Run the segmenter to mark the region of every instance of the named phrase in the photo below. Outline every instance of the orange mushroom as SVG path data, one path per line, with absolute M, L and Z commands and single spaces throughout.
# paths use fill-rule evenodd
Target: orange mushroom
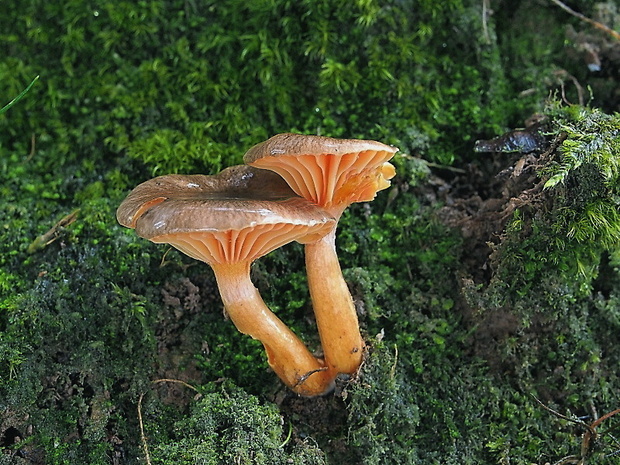
M 292 189 L 299 195 L 322 207 L 337 220 L 351 203 L 370 201 L 375 198 L 377 191 L 387 188 L 390 184 L 389 180 L 395 175 L 395 168 L 388 162 L 398 149 L 375 141 L 343 139 L 295 134 L 279 134 L 251 148 L 244 156 L 244 162 L 255 167 L 274 171 L 284 178 Z M 357 316 L 352 298 L 342 274 L 335 248 L 335 223 L 320 241 L 305 244 L 306 264 L 310 291 L 325 358 L 329 370 L 335 373 L 353 374 L 361 363 L 364 343 L 360 334 Z
M 276 174 L 246 166 L 230 167 L 216 176 L 196 175 L 168 175 L 149 180 L 136 187 L 118 208 L 117 219 L 124 226 L 135 229 L 137 234 L 156 243 L 168 243 L 191 257 L 208 263 L 214 271 L 222 299 L 227 312 L 239 331 L 261 341 L 265 348 L 271 368 L 293 391 L 306 396 L 320 395 L 332 389 L 334 376 L 327 371 L 322 361 L 314 357 L 299 338 L 267 307 L 250 279 L 250 265 L 254 260 L 291 241 L 307 242 L 317 240 L 333 227 L 335 220 L 322 209 L 295 195 L 282 179 Z

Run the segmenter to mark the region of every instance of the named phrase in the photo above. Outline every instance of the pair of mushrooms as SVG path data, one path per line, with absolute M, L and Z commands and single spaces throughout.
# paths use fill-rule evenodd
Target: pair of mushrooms
M 335 235 L 338 218 L 351 203 L 373 200 L 377 192 L 389 186 L 389 181 L 395 174 L 394 166 L 388 163 L 398 149 L 375 141 L 342 139 L 294 134 L 279 134 L 251 148 L 244 156 L 245 165 L 229 167 L 216 175 L 166 175 L 149 180 L 136 187 L 118 208 L 117 219 L 121 225 L 135 229 L 138 235 L 157 243 L 168 243 L 191 257 L 209 264 L 213 269 L 226 311 L 239 331 L 259 340 L 265 348 L 269 364 L 284 383 L 297 393 L 306 396 L 320 395 L 330 391 L 338 374 L 354 374 L 361 364 L 364 346 L 353 301 L 343 277 L 335 249 Z M 250 279 L 250 266 L 253 261 L 292 240 L 304 244 L 309 288 L 323 351 L 323 359 L 315 357 L 298 337 L 267 307 Z

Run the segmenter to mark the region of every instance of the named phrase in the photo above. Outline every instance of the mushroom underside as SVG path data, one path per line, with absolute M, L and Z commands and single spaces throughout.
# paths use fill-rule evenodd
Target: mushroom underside
M 393 157 L 393 151 L 383 151 L 367 150 L 365 151 L 336 155 L 328 153 L 317 155 L 284 155 L 263 157 L 252 162 L 252 166 L 273 170 L 285 179 L 294 191 L 299 195 L 319 205 L 328 207 L 332 204 L 339 203 L 346 199 L 349 203 L 372 200 L 377 190 L 387 187 L 383 182 L 393 176 L 392 171 L 384 166 L 389 159 Z
M 325 224 L 318 224 L 301 229 L 299 225 L 284 223 L 253 226 L 237 230 L 179 232 L 160 235 L 149 239 L 154 243 L 168 243 L 192 258 L 205 262 L 211 265 L 218 263 L 233 263 L 256 259 L 294 240 L 311 242 L 321 237 L 325 231 Z

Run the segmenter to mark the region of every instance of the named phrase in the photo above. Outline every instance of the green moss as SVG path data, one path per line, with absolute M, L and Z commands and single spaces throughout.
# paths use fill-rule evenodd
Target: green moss
M 359 462 L 367 464 L 409 464 L 418 463 L 419 459 L 414 439 L 420 426 L 420 412 L 416 403 L 417 393 L 411 389 L 408 381 L 403 377 L 404 373 L 400 366 L 397 346 L 390 347 L 380 342 L 375 342 L 369 359 L 363 367 L 362 375 L 358 383 L 353 385 L 350 392 L 351 400 L 349 410 L 350 442 L 360 457 Z
M 610 368 L 617 363 L 615 350 L 609 351 L 609 332 L 618 329 L 614 311 L 602 303 L 615 299 L 615 285 L 618 274 L 614 259 L 618 250 L 617 185 L 619 151 L 617 147 L 618 117 L 581 107 L 555 107 L 550 110 L 559 149 L 547 152 L 544 165 L 540 173 L 545 187 L 533 202 L 516 211 L 492 256 L 493 273 L 488 283 L 479 285 L 465 281 L 462 289 L 473 331 L 470 337 L 474 352 L 485 359 L 493 371 L 509 378 L 509 390 L 502 393 L 513 399 L 507 404 L 505 398 L 498 404 L 509 410 L 492 415 L 490 435 L 498 438 L 488 442 L 489 451 L 501 462 L 519 457 L 536 462 L 536 453 L 550 462 L 578 452 L 580 447 L 549 412 L 544 411 L 528 395 L 539 397 L 561 412 L 569 411 L 576 415 L 590 415 L 593 408 L 613 411 L 615 398 L 609 389 L 617 382 L 616 369 Z M 527 425 L 521 432 L 514 431 L 518 424 Z M 606 443 L 602 448 L 610 452 L 610 444 Z M 529 410 L 527 420 L 522 414 Z
M 564 139 L 559 149 L 559 158 L 547 171 L 549 178 L 545 184 L 546 188 L 560 188 L 561 203 L 558 207 L 560 211 L 558 221 L 555 227 L 558 233 L 566 235 L 569 240 L 574 238 L 578 243 L 598 243 L 602 249 L 615 249 L 620 243 L 620 217 L 617 198 L 620 193 L 618 186 L 620 179 L 620 146 L 618 139 L 620 132 L 620 115 L 607 115 L 596 109 L 588 109 L 580 107 L 570 107 L 566 109 L 558 109 L 556 118 L 557 130 Z
M 527 292 L 529 283 L 534 283 L 543 274 L 556 273 L 559 279 L 573 284 L 581 283 L 582 291 L 588 292 L 588 285 L 597 275 L 599 261 L 602 253 L 614 250 L 620 245 L 620 215 L 618 211 L 618 196 L 620 147 L 617 142 L 620 125 L 620 118 L 616 115 L 606 115 L 598 110 L 581 107 L 561 107 L 549 109 L 554 122 L 553 134 L 560 142 L 558 150 L 541 170 L 544 182 L 543 199 L 538 201 L 534 209 L 527 205 L 516 212 L 504 238 L 495 254 L 499 277 L 506 280 L 515 279 L 522 291 Z
M 261 404 L 257 398 L 248 394 L 228 382 L 226 385 L 216 389 L 212 389 L 193 405 L 189 416 L 175 423 L 168 438 L 164 438 L 161 434 L 157 434 L 157 441 L 148 444 L 152 464 L 190 464 L 201 463 L 214 465 L 234 463 L 245 464 L 276 464 L 321 465 L 326 463 L 324 455 L 317 447 L 306 441 L 292 442 L 283 429 L 283 420 L 273 404 Z M 146 416 L 146 431 L 160 432 L 157 426 L 158 417 L 153 414 Z
M 462 238 L 435 213 L 439 202 L 458 200 L 442 193 L 451 183 L 436 184 L 442 165 L 479 158 L 470 148 L 477 135 L 494 136 L 540 109 L 550 89 L 559 87 L 554 71 L 561 67 L 587 87 L 593 80 L 564 52 L 564 23 L 581 24 L 528 0 L 498 8 L 484 20 L 480 1 L 353 1 L 110 2 L 94 5 L 78 0 L 56 3 L 7 1 L 0 19 L 0 37 L 6 49 L 0 61 L 0 93 L 7 101 L 21 93 L 37 74 L 42 76 L 23 99 L 0 117 L 0 435 L 13 428 L 23 436 L 22 443 L 1 445 L 10 454 L 41 458 L 46 463 L 107 463 L 120 457 L 129 464 L 143 460 L 136 405 L 145 392 L 145 423 L 153 460 L 216 460 L 214 455 L 273 463 L 463 463 L 552 462 L 576 450 L 575 435 L 532 401 L 532 392 L 560 411 L 586 415 L 590 402 L 601 412 L 613 408 L 618 387 L 616 337 L 618 331 L 617 176 L 617 117 L 576 107 L 551 112 L 557 125 L 552 129 L 569 137 L 545 175 L 558 182 L 544 191 L 548 204 L 520 210 L 503 236 L 489 269 L 490 282 L 473 283 Z M 330 417 L 330 429 L 319 422 L 309 400 L 285 398 L 259 343 L 241 334 L 222 315 L 222 306 L 209 267 L 143 240 L 116 224 L 115 209 L 129 190 L 153 174 L 172 172 L 213 172 L 239 161 L 248 146 L 288 129 L 334 136 L 373 138 L 398 145 L 404 154 L 394 160 L 399 172 L 390 191 L 380 193 L 375 202 L 350 208 L 339 225 L 338 248 L 345 274 L 359 307 L 361 326 L 373 348 L 359 378 L 346 388 L 347 397 L 319 399 L 343 415 Z M 253 268 L 253 278 L 270 305 L 315 349 L 319 343 L 310 313 L 301 248 L 292 246 L 263 259 Z M 224 377 L 243 387 L 205 388 L 203 401 L 181 400 L 178 409 L 152 399 L 151 380 L 165 376 L 184 378 L 198 386 Z M 28 254 L 29 245 L 76 209 L 77 221 L 58 230 L 53 241 Z M 574 3 L 589 15 L 587 2 Z
M 23 80 L 37 69 L 43 76 L 20 112 L 14 112 L 11 125 L 0 119 L 0 128 L 15 148 L 27 153 L 30 134 L 36 134 L 37 148 L 55 146 L 54 163 L 117 160 L 127 153 L 145 163 L 151 172 L 214 171 L 238 162 L 247 147 L 275 133 L 294 129 L 340 136 L 365 136 L 396 143 L 406 152 L 420 149 L 419 135 L 433 143 L 425 152 L 432 159 L 445 163 L 460 157 L 459 149 L 468 145 L 476 132 L 499 131 L 518 110 L 511 101 L 493 33 L 484 40 L 478 8 L 459 1 L 434 3 L 410 1 L 383 5 L 374 1 L 349 2 L 346 6 L 332 0 L 302 2 L 297 5 L 271 1 L 211 3 L 191 7 L 181 2 L 150 2 L 148 7 L 129 3 L 83 7 L 81 0 L 72 0 L 60 11 L 48 5 L 7 5 L 8 14 L 2 18 L 5 41 L 10 48 L 0 92 L 15 95 L 24 88 Z M 57 56 L 59 61 L 47 62 L 47 56 Z

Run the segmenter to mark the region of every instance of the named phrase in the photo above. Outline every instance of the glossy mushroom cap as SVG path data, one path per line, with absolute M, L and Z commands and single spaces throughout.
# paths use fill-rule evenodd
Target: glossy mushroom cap
M 251 148 L 243 157 L 246 163 L 259 168 L 274 171 L 284 178 L 297 194 L 326 209 L 333 217 L 338 218 L 351 203 L 373 200 L 377 192 L 388 187 L 389 181 L 395 174 L 395 168 L 388 162 L 398 149 L 378 142 L 366 140 L 337 139 L 319 136 L 292 134 L 279 134 Z M 305 246 L 308 282 L 328 373 L 354 373 L 361 365 L 364 343 L 360 333 L 354 303 L 342 274 L 335 249 L 335 226 L 323 238 Z
M 254 198 L 268 200 L 286 199 L 296 195 L 280 176 L 275 175 L 243 165 L 228 167 L 216 175 L 170 175 L 160 176 L 142 183 L 133 189 L 117 210 L 117 219 L 121 225 L 130 228 L 135 228 L 137 219 L 145 212 L 153 206 L 167 199 L 179 199 L 206 198 L 214 199 Z
M 274 173 L 245 166 L 229 167 L 217 175 L 173 175 L 161 176 L 142 183 L 131 192 L 117 210 L 117 219 L 121 225 L 135 229 L 138 235 L 157 243 L 169 243 L 191 257 L 212 264 L 237 262 L 256 259 L 285 244 L 294 240 L 304 243 L 317 240 L 334 226 L 335 220 L 322 209 L 295 195 L 282 179 Z
M 296 195 L 277 174 L 244 166 L 230 167 L 216 176 L 194 175 L 171 175 L 155 178 L 136 187 L 116 211 L 119 224 L 135 229 L 138 235 L 159 243 L 169 243 L 189 256 L 207 263 L 213 268 L 223 302 L 229 316 L 239 331 L 260 341 L 265 348 L 269 364 L 277 375 L 296 393 L 308 396 L 321 395 L 333 387 L 333 374 L 329 372 L 321 360 L 313 356 L 302 342 L 265 304 L 250 278 L 250 264 L 254 260 L 278 247 L 294 240 L 302 242 L 318 240 L 334 227 L 335 221 L 325 210 Z
M 395 174 L 394 166 L 388 163 L 398 149 L 376 141 L 353 139 L 337 139 L 328 137 L 287 133 L 277 135 L 251 148 L 244 156 L 244 162 L 255 167 L 272 170 L 282 176 L 297 194 L 327 209 L 337 217 L 350 203 L 374 200 L 377 191 L 384 189 L 390 185 L 389 181 Z

